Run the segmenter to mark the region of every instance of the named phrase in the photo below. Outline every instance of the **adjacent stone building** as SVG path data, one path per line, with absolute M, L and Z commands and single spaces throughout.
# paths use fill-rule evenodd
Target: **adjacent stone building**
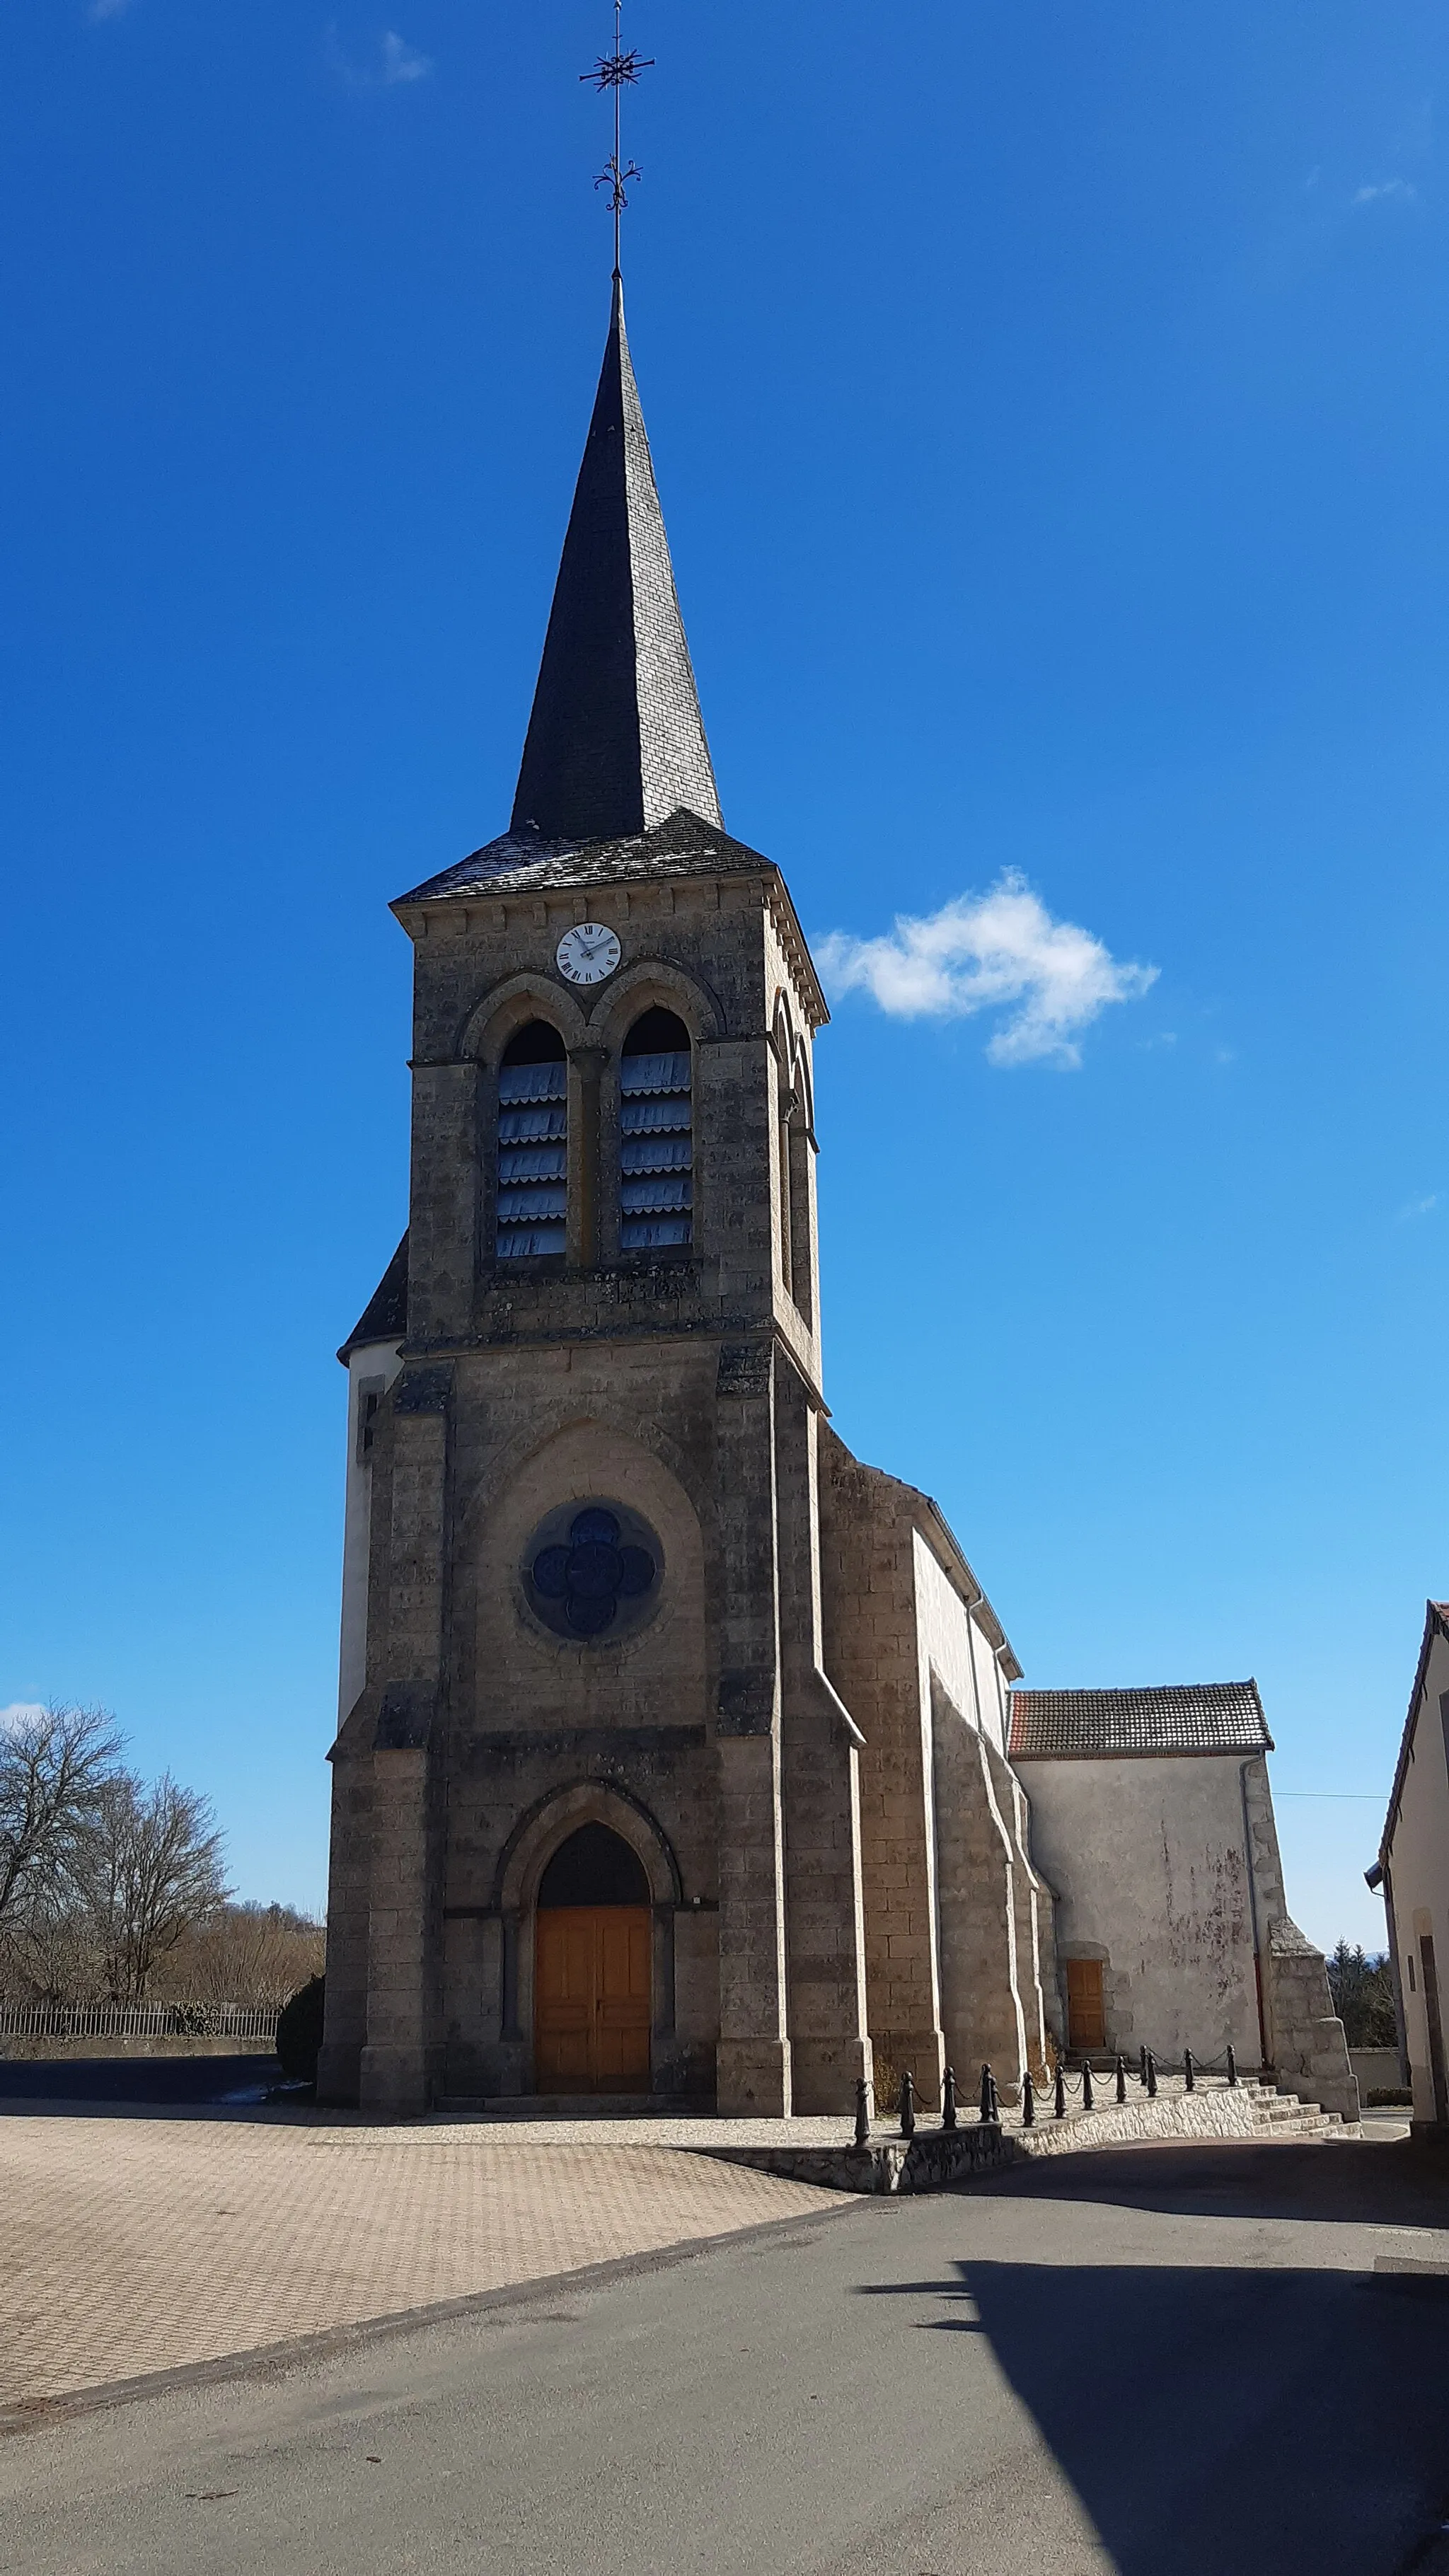
M 1069 2042 L 1133 2055 L 1145 2044 L 1165 2062 L 1225 2055 L 1230 2042 L 1241 2065 L 1270 2064 L 1283 2084 L 1356 2121 L 1360 2109 L 1342 2025 L 1333 2012 L 1324 1960 L 1289 1918 L 1266 1761 L 1272 1746 L 1256 1683 L 1109 1690 L 1015 1691 L 1008 1750 L 1030 1796 L 1032 1851 L 1057 1894 L 1056 1943 Z
M 1368 1874 L 1369 1885 L 1384 1892 L 1404 2071 L 1412 2088 L 1414 2130 L 1442 2139 L 1449 2135 L 1449 2053 L 1446 2049 L 1444 1991 L 1449 1963 L 1449 1603 L 1428 1601 L 1421 1648 L 1401 1742 L 1377 1864 Z
M 1056 1923 L 1068 1921 L 1074 1957 L 1115 1954 L 1104 2040 L 1218 2049 L 1235 2033 L 1254 2059 L 1251 1975 L 1283 1903 L 1275 1866 L 1228 1865 L 1218 1800 L 1189 1796 L 1173 1831 L 1211 1922 L 1134 1985 L 1109 1879 L 1138 1859 L 1046 1776 L 1050 1862 L 1031 1829 L 1032 1762 L 1013 1760 L 1015 1657 L 983 1589 L 934 1503 L 850 1456 L 828 1422 L 820 1350 L 813 1041 L 829 1015 L 779 868 L 723 829 L 615 283 L 610 327 L 508 832 L 396 902 L 416 959 L 409 1233 L 347 1345 L 350 1441 L 322 2095 L 400 2113 L 439 2099 L 645 2092 L 741 2113 L 848 2112 L 878 2053 L 933 2100 L 944 2069 L 990 2062 L 1005 2093 L 1070 2037 Z M 1271 1839 L 1260 1710 L 1253 1798 Z

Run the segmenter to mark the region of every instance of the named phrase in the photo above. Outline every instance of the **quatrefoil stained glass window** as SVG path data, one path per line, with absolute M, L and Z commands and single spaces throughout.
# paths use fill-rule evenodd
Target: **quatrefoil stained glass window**
M 642 1625 L 657 1605 L 664 1556 L 656 1533 L 638 1514 L 618 1502 L 593 1502 L 564 1505 L 539 1525 L 528 1545 L 522 1570 L 525 1593 L 535 1614 L 554 1634 L 577 1641 L 602 1640 L 614 1643 Z

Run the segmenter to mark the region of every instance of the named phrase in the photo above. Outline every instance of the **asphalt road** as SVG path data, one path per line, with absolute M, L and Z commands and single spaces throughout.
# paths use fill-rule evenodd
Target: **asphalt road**
M 1432 2533 L 1449 2517 L 1449 2159 L 1405 2145 L 1149 2149 L 1064 2160 L 974 2191 L 893 2203 L 862 2201 L 674 2260 L 648 2262 L 367 2342 L 308 2365 L 172 2387 L 143 2400 L 29 2429 L 0 2442 L 0 2565 L 28 2576 L 412 2576 L 767 2576 L 1074 2576 L 1113 2568 L 1129 2576 L 1403 2576 L 1442 2564 Z
M 152 2106 L 217 2105 L 232 2100 L 262 2100 L 268 2088 L 283 2082 L 279 2061 L 271 2054 L 214 2055 L 90 2058 L 0 2059 L 0 2101 Z

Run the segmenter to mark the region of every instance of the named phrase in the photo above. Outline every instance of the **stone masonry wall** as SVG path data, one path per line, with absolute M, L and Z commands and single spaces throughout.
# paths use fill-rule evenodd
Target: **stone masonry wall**
M 742 2109 L 779 2112 L 792 2106 L 792 2035 L 798 2034 L 802 2101 L 836 2103 L 870 2061 L 864 2034 L 858 1785 L 853 1730 L 820 1671 L 813 1175 L 799 1157 L 814 995 L 804 986 L 769 879 L 724 869 L 720 876 L 402 906 L 416 956 L 408 1333 L 403 1370 L 375 1422 L 366 1684 L 338 1736 L 334 1806 L 334 1924 L 326 2066 L 332 2096 L 416 2108 L 434 2091 L 486 2096 L 531 2085 L 533 1897 L 550 1849 L 587 1812 L 634 1840 L 654 1890 L 654 2083 Z M 621 1260 L 618 1249 L 618 1050 L 635 1017 L 660 1005 L 686 1020 L 694 1050 L 695 1240 L 687 1255 Z M 496 1064 L 512 1032 L 533 1015 L 552 1020 L 569 1051 L 570 1210 L 567 1260 L 507 1265 L 493 1261 Z M 519 1572 L 531 1532 L 550 1509 L 594 1496 L 628 1503 L 658 1531 L 665 1564 L 658 1614 L 618 1645 L 558 1640 L 531 1615 Z M 625 960 L 597 995 L 563 986 L 553 960 L 562 929 L 591 916 L 617 928 Z M 782 1120 L 782 1070 L 797 1106 Z

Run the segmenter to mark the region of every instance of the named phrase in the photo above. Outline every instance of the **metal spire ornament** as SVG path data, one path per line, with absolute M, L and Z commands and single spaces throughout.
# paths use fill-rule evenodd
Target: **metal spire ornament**
M 626 165 L 621 159 L 621 100 L 623 87 L 636 84 L 643 69 L 653 67 L 654 58 L 640 57 L 635 50 L 622 49 L 622 0 L 613 0 L 615 21 L 615 43 L 611 54 L 598 57 L 592 69 L 579 76 L 581 81 L 590 83 L 600 91 L 613 91 L 613 151 L 604 169 L 595 180 L 596 188 L 609 188 L 614 228 L 614 277 L 620 277 L 620 218 L 628 203 L 626 184 L 638 180 L 643 174 L 631 159 Z

